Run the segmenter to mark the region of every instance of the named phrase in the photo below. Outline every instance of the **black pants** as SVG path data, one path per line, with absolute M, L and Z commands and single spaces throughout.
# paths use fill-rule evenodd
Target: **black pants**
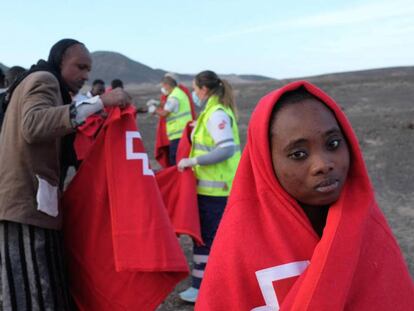
M 169 150 L 169 165 L 172 166 L 177 164 L 176 161 L 176 155 L 180 139 L 175 139 L 177 140 L 172 140 L 170 141 Z
M 193 250 L 193 261 L 192 282 L 192 286 L 199 289 L 201 284 L 210 251 L 227 202 L 227 197 L 216 197 L 212 196 L 198 195 L 198 204 L 202 238 L 205 245 L 201 246 L 194 245 Z

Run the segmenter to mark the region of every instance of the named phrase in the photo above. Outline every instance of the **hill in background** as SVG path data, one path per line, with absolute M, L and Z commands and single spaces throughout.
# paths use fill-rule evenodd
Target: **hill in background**
M 98 78 L 102 79 L 107 83 L 116 78 L 123 80 L 125 84 L 159 83 L 162 78 L 167 71 L 162 69 L 155 69 L 141 63 L 133 60 L 119 53 L 103 51 L 92 52 L 93 68 L 90 77 L 91 81 Z M 271 80 L 271 78 L 258 75 L 247 75 L 225 74 L 222 77 L 233 83 L 244 83 L 249 82 Z M 191 81 L 195 75 L 191 74 L 178 74 L 177 75 L 181 81 Z
M 165 71 L 159 69 L 155 69 L 133 60 L 119 53 L 99 51 L 91 53 L 93 62 L 92 70 L 90 74 L 90 79 L 91 81 L 98 78 L 103 79 L 106 83 L 110 83 L 113 79 L 118 78 L 122 80 L 125 84 L 158 83 L 165 73 Z
M 90 74 L 89 85 L 95 78 L 103 79 L 108 85 L 115 77 L 123 80 L 125 84 L 131 84 L 135 85 L 144 84 L 158 84 L 167 71 L 162 69 L 155 69 L 139 62 L 133 60 L 117 52 L 102 51 L 92 52 L 93 67 Z M 386 77 L 397 77 L 403 79 L 409 79 L 414 76 L 414 66 L 407 66 L 405 67 L 395 67 L 366 70 L 325 74 L 301 78 L 278 80 L 281 82 L 288 82 L 293 80 L 304 79 L 320 83 L 333 82 L 358 81 L 373 80 L 380 80 Z M 269 82 L 277 80 L 260 75 L 246 74 L 239 75 L 235 74 L 219 74 L 221 77 L 234 84 L 243 84 L 255 82 Z M 195 74 L 176 74 L 181 81 L 189 85 Z M 7 72 L 8 67 L 0 62 L 0 68 Z
M 394 67 L 374 69 L 363 70 L 344 72 L 324 74 L 320 75 L 312 76 L 304 78 L 296 78 L 283 80 L 287 82 L 301 79 L 305 79 L 311 81 L 315 83 L 342 83 L 349 82 L 356 83 L 361 82 L 386 81 L 390 79 L 394 80 L 398 80 L 402 82 L 409 79 L 411 82 L 414 77 L 414 66 L 403 66 L 399 67 Z
M 139 62 L 133 60 L 117 52 L 101 51 L 97 51 L 90 54 L 92 55 L 93 67 L 90 76 L 90 81 L 97 79 L 103 79 L 108 85 L 113 79 L 117 78 L 121 79 L 126 84 L 154 84 L 159 83 L 162 78 L 167 71 L 162 69 L 155 69 Z M 258 75 L 247 75 L 225 74 L 222 77 L 229 80 L 232 83 L 248 83 L 250 82 L 272 80 L 270 78 Z M 187 82 L 192 81 L 194 74 L 177 74 L 179 80 Z M 9 68 L 0 62 L 0 67 L 6 72 Z

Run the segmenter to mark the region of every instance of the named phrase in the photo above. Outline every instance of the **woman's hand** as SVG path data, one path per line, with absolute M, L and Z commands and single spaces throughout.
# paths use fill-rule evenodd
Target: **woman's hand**
M 184 158 L 180 160 L 177 166 L 178 171 L 183 172 L 185 169 L 186 168 L 195 166 L 197 163 L 197 162 L 196 158 Z

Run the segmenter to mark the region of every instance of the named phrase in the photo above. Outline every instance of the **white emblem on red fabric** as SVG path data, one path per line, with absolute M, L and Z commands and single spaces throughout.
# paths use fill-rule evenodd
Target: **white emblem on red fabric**
M 133 141 L 134 139 L 138 139 L 142 140 L 141 134 L 137 131 L 126 131 L 126 156 L 127 160 L 142 160 L 143 175 L 152 176 L 154 176 L 154 172 L 150 169 L 148 155 L 144 152 L 134 152 L 133 147 Z
M 298 261 L 289 263 L 268 268 L 260 270 L 255 272 L 259 285 L 261 291 L 266 304 L 265 306 L 256 307 L 250 311 L 277 311 L 280 309 L 279 304 L 273 284 L 274 281 L 285 279 L 292 277 L 301 275 L 305 271 L 309 264 L 309 261 Z

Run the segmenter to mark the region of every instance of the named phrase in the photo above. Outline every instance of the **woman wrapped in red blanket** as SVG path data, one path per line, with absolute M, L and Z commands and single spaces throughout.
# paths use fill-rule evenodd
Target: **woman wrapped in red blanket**
M 234 181 L 231 195 L 214 243 L 195 310 L 376 310 L 414 310 L 414 285 L 396 241 L 384 217 L 377 204 L 357 140 L 349 122 L 337 104 L 324 92 L 307 82 L 298 81 L 272 92 L 261 99 L 252 116 L 248 132 L 248 141 Z

